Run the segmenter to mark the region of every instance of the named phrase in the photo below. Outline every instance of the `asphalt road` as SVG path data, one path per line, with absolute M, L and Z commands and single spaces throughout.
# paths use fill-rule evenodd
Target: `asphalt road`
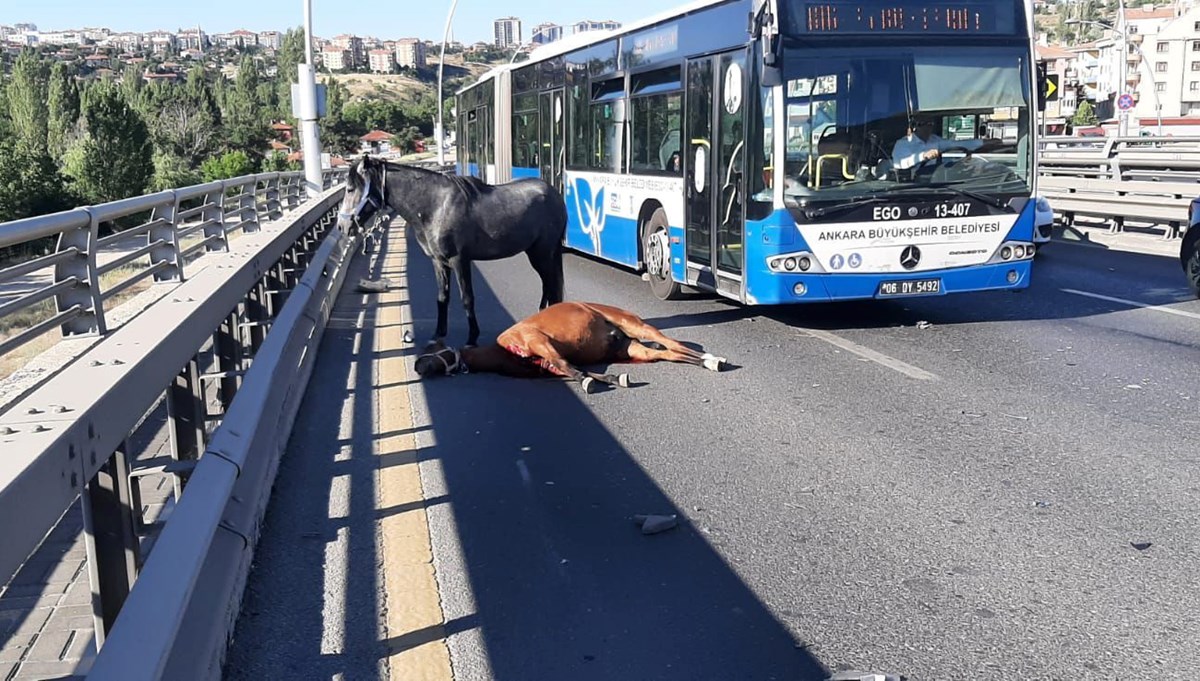
M 1200 498 L 1200 302 L 1188 299 L 1178 264 L 1169 258 L 1055 244 L 1038 260 L 1032 287 L 1025 292 L 787 308 L 742 308 L 704 295 L 676 303 L 658 302 L 636 274 L 578 256 L 566 257 L 568 299 L 606 302 L 631 309 L 668 334 L 729 358 L 735 366 L 723 374 L 671 363 L 626 367 L 637 386 L 584 396 L 576 384 L 472 375 L 426 381 L 413 389 L 426 419 L 426 492 L 436 494 L 431 519 L 456 679 L 817 679 L 846 668 L 906 675 L 910 679 L 1180 679 L 1200 667 L 1200 534 L 1194 514 Z M 484 339 L 537 309 L 537 279 L 523 257 L 478 265 L 475 285 Z M 435 309 L 432 269 L 413 244 L 409 286 L 420 342 L 431 336 Z M 682 525 L 662 535 L 642 536 L 630 518 L 638 513 L 679 513 Z M 462 342 L 467 334 L 455 288 L 450 341 Z

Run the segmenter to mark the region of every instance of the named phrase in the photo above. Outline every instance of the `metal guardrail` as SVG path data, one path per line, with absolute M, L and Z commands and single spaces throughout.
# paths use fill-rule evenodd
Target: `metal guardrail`
M 1112 233 L 1123 231 L 1127 221 L 1166 226 L 1165 239 L 1175 239 L 1187 225 L 1190 200 L 1200 195 L 1200 137 L 1047 137 L 1039 140 L 1039 193 L 1048 200 L 1053 210 L 1071 224 L 1077 214 L 1109 219 Z
M 274 172 L 245 176 L 0 224 L 0 249 L 56 236 L 55 252 L 0 269 L 0 285 L 28 275 L 40 275 L 52 269 L 52 279 L 45 285 L 0 304 L 0 319 L 54 299 L 57 313 L 0 342 L 0 356 L 59 326 L 64 336 L 107 333 L 105 302 L 149 276 L 156 281 L 183 281 L 185 265 L 206 252 L 229 251 L 229 236 L 236 231 L 253 234 L 264 220 L 275 219 L 302 203 L 304 174 L 300 172 Z M 144 243 L 101 265 L 97 253 L 128 240 L 144 238 Z M 146 257 L 149 265 L 104 287 L 103 276 Z M 148 217 L 137 225 L 100 237 L 101 225 L 144 214 Z M 325 188 L 345 173 L 344 169 L 324 172 Z
M 115 330 L 0 416 L 0 517 L 21 520 L 5 524 L 0 545 L 0 584 L 6 583 L 81 495 L 99 657 L 92 673 L 93 678 L 188 678 L 223 651 L 278 462 L 315 359 L 316 351 L 355 240 L 335 229 L 336 213 L 343 190 L 339 185 L 302 204 L 287 174 L 266 174 L 161 193 L 0 226 L 1 245 L 58 234 L 55 267 L 71 261 L 91 283 L 99 277 L 94 254 L 98 222 L 161 208 L 137 233 L 148 235 L 147 253 L 165 249 L 158 272 L 183 278 L 179 232 L 211 230 L 222 250 L 206 267 Z M 173 477 L 176 504 L 143 565 L 138 477 L 148 473 Z M 155 405 L 166 402 L 170 456 L 135 462 L 129 437 Z M 56 273 L 54 296 L 82 285 L 81 275 Z M 91 285 L 89 311 L 101 331 L 104 294 Z M 210 414 L 205 387 L 217 386 L 219 412 Z M 297 209 L 277 221 L 259 221 L 290 206 Z M 248 233 L 231 245 L 224 237 L 235 228 Z M 341 173 L 327 174 L 325 184 L 339 184 Z M 171 239 L 154 237 L 156 230 L 169 230 Z M 187 631 L 185 645 L 176 646 L 179 632 Z M 180 209 L 180 202 L 191 198 L 197 205 Z M 84 241 L 72 243 L 68 235 L 81 233 Z M 196 587 L 205 597 L 190 599 Z

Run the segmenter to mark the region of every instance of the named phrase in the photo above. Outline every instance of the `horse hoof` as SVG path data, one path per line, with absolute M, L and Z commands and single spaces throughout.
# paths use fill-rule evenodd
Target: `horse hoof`
M 618 376 L 618 385 L 621 387 L 626 388 L 630 387 L 630 383 L 629 379 L 628 374 L 623 373 Z
M 593 394 L 596 389 L 596 382 L 592 377 L 587 377 L 583 379 L 582 384 L 583 391 L 587 394 Z
M 709 356 L 703 359 L 703 365 L 705 368 L 715 372 L 719 372 L 722 366 L 723 360 L 722 358 Z

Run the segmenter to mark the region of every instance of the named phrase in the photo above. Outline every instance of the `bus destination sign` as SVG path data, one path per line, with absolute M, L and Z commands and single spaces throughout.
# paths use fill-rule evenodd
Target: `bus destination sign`
M 917 3 L 839 2 L 805 3 L 803 20 L 796 23 L 808 34 L 899 34 L 992 35 L 1013 34 L 1015 18 L 1011 4 L 994 2 L 933 2 Z

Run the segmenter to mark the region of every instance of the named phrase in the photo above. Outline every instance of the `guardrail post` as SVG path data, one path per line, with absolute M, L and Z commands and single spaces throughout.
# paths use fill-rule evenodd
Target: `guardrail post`
M 194 461 L 198 459 L 206 444 L 205 418 L 206 412 L 197 356 L 193 356 L 176 376 L 172 384 L 167 388 L 166 401 L 170 426 L 169 431 L 171 446 L 171 457 L 177 461 Z M 173 472 L 175 499 L 179 498 L 188 476 L 183 472 Z
M 203 234 L 205 238 L 218 237 L 217 241 L 209 241 L 206 245 L 205 252 L 226 251 L 230 250 L 224 227 L 225 219 L 225 185 L 222 181 L 219 187 L 205 194 L 202 200 L 205 204 L 213 206 L 203 212 L 202 217 L 205 224 Z
M 183 277 L 182 254 L 179 242 L 177 217 L 181 202 L 177 193 L 171 190 L 174 198 L 171 204 L 156 207 L 151 211 L 151 222 L 161 220 L 165 223 L 156 225 L 147 232 L 147 245 L 163 240 L 163 244 L 151 250 L 149 254 L 151 266 L 166 262 L 168 266 L 155 272 L 153 276 L 156 282 L 173 281 L 182 281 Z
M 267 300 L 265 278 L 259 280 L 258 284 L 248 292 L 245 305 L 246 320 L 245 325 L 247 332 L 246 336 L 252 357 L 256 355 L 265 338 L 270 317 Z
M 139 565 L 139 540 L 136 532 L 130 485 L 138 483 L 130 478 L 128 440 L 100 467 L 96 477 L 88 482 L 82 500 L 83 518 L 97 650 L 101 647 L 136 579 Z
M 98 275 L 96 246 L 98 238 L 99 222 L 90 208 L 84 207 L 90 218 L 88 227 L 61 232 L 56 249 L 60 252 L 75 247 L 78 251 L 78 256 L 55 264 L 55 281 L 59 282 L 74 276 L 79 282 L 73 287 L 55 295 L 59 313 L 78 305 L 83 312 L 62 325 L 63 335 L 103 334 L 107 332 Z
M 223 413 L 227 413 L 240 385 L 240 373 L 242 366 L 242 347 L 238 315 L 236 307 L 222 322 L 219 328 L 215 333 L 213 341 L 218 370 L 222 375 L 220 379 L 220 397 Z

